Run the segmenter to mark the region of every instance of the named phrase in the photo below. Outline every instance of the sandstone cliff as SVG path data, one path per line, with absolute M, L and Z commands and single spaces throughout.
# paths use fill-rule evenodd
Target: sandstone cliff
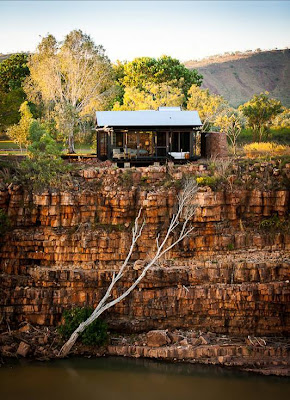
M 239 335 L 258 334 L 287 334 L 289 330 L 289 258 L 290 236 L 282 222 L 263 230 L 263 222 L 275 217 L 280 221 L 287 221 L 289 210 L 289 190 L 283 179 L 289 175 L 289 165 L 280 171 L 270 165 L 259 165 L 240 175 L 246 182 L 250 173 L 255 182 L 258 173 L 265 177 L 265 185 L 235 184 L 235 177 L 217 188 L 201 187 L 196 198 L 198 206 L 193 222 L 195 231 L 152 270 L 134 293 L 104 316 L 112 329 L 130 332 L 164 328 L 192 328 Z M 170 168 L 163 167 L 140 168 L 131 170 L 88 168 L 79 171 L 73 187 L 61 191 L 51 190 L 36 194 L 23 187 L 3 184 L 0 194 L 0 205 L 10 220 L 10 227 L 1 238 L 1 296 L 2 322 L 14 323 L 26 320 L 32 323 L 51 325 L 59 323 L 64 309 L 73 305 L 96 304 L 107 286 L 112 272 L 125 257 L 130 239 L 131 225 L 138 209 L 142 206 L 146 217 L 146 226 L 143 237 L 138 243 L 132 262 L 147 259 L 154 247 L 156 234 L 164 230 L 174 206 L 179 183 L 184 174 L 208 176 L 210 172 L 208 166 L 195 165 Z M 137 267 L 121 283 L 114 293 L 121 293 L 140 272 Z

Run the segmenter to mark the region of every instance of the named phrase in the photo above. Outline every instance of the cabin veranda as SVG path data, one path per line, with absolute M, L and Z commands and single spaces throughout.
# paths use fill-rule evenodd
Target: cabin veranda
M 197 111 L 183 111 L 178 107 L 161 107 L 156 111 L 152 110 L 136 111 L 99 111 L 96 113 L 97 149 L 97 155 L 100 160 L 111 160 L 117 162 L 147 163 L 158 162 L 165 162 L 167 159 L 175 162 L 183 162 L 196 160 L 203 155 L 204 145 L 204 136 L 201 132 L 201 122 Z

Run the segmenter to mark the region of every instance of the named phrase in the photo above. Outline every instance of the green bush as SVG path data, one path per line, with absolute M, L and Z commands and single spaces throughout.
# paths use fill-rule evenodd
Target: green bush
M 71 178 L 68 173 L 71 167 L 62 160 L 61 155 L 61 149 L 59 144 L 52 138 L 43 125 L 39 124 L 36 120 L 31 124 L 28 138 L 30 142 L 28 149 L 28 158 L 23 161 L 19 166 L 19 170 L 21 177 L 21 182 L 32 186 L 34 190 L 41 190 L 49 186 L 52 187 L 59 187 Z
M 68 339 L 77 327 L 91 315 L 93 311 L 93 308 L 87 307 L 81 308 L 73 308 L 69 310 L 64 311 L 63 315 L 62 315 L 64 323 L 58 329 L 59 333 L 64 339 Z M 103 320 L 97 319 L 82 332 L 80 336 L 80 339 L 83 344 L 92 346 L 95 345 L 100 346 L 105 344 L 108 338 L 107 325 Z

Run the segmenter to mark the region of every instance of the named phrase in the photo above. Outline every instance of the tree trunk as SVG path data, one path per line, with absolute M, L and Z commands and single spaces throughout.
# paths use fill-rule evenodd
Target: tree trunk
M 74 136 L 73 131 L 72 129 L 69 133 L 68 138 L 68 150 L 69 154 L 75 154 L 74 140 Z

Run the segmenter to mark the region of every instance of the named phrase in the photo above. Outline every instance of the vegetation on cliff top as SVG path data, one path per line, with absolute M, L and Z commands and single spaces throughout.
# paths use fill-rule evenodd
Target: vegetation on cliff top
M 188 69 L 178 60 L 168 56 L 158 58 L 142 57 L 129 61 L 111 64 L 102 46 L 96 45 L 90 37 L 78 29 L 67 34 L 63 42 L 58 42 L 52 35 L 48 35 L 41 40 L 34 54 L 29 55 L 21 54 L 12 55 L 0 64 L 0 129 L 21 147 L 27 145 L 26 137 L 29 129 L 25 128 L 23 110 L 29 106 L 32 118 L 37 118 L 41 124 L 45 124 L 48 134 L 71 153 L 75 151 L 75 138 L 86 147 L 93 141 L 92 126 L 94 122 L 94 110 L 99 109 L 128 110 L 156 109 L 160 106 L 181 106 L 189 110 L 197 110 L 202 120 L 204 130 L 214 129 L 224 131 L 235 155 L 239 144 L 250 139 L 254 141 L 275 140 L 287 145 L 290 141 L 289 110 L 267 92 L 263 92 L 255 96 L 237 110 L 231 107 L 224 97 L 200 88 L 203 76 L 197 71 Z M 20 105 L 27 99 L 31 102 Z M 19 126 L 14 125 L 20 120 Z

